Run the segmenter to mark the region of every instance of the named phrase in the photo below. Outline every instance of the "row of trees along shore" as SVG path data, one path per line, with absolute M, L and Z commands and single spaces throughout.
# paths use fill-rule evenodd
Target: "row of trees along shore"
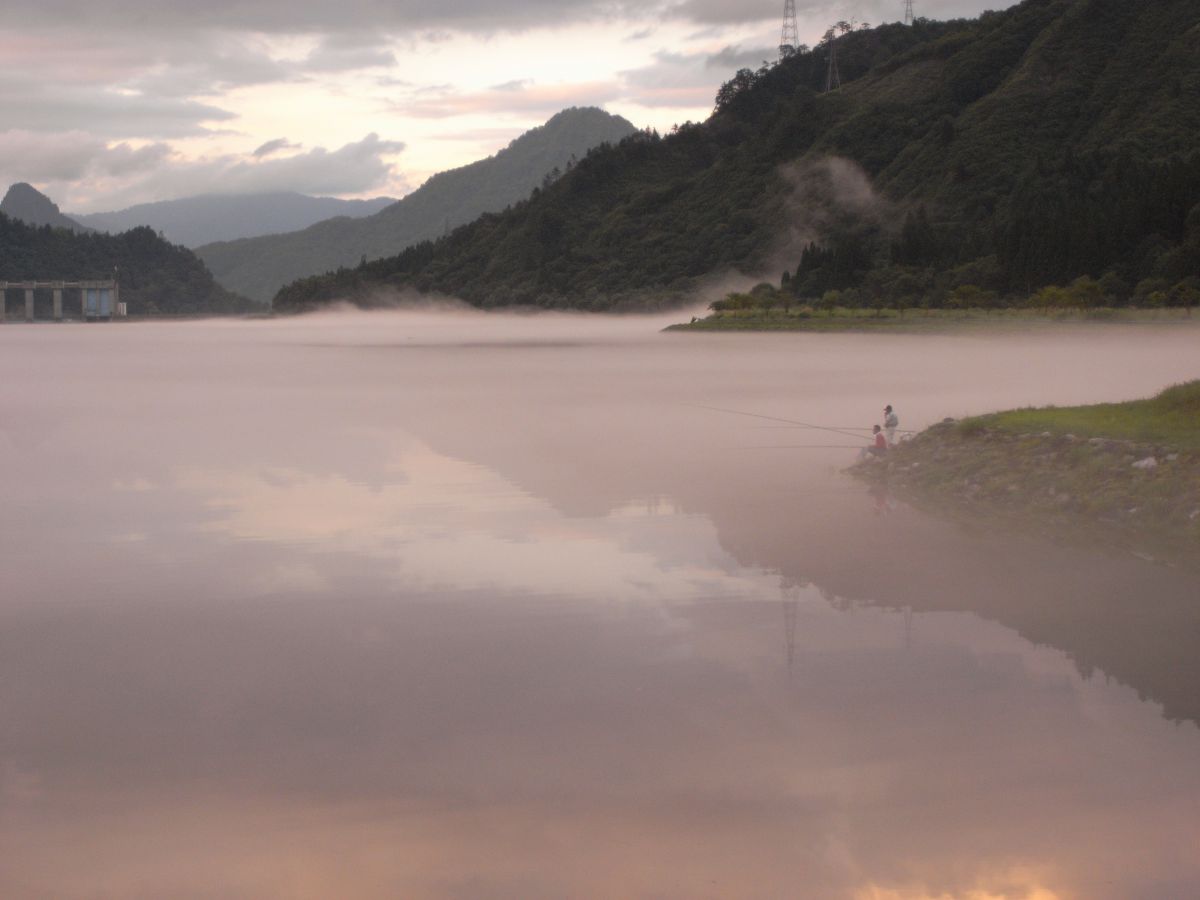
M 760 283 L 748 292 L 733 292 L 709 305 L 714 312 L 776 313 L 789 314 L 797 311 L 830 312 L 840 309 L 855 310 L 896 311 L 902 315 L 909 310 L 977 310 L 1026 309 L 1038 311 L 1128 309 L 1185 309 L 1190 316 L 1192 309 L 1200 305 L 1200 277 L 1189 277 L 1173 284 L 1167 280 L 1155 277 L 1145 279 L 1132 288 L 1117 275 L 1110 273 L 1099 279 L 1084 275 L 1065 285 L 1049 285 L 1027 295 L 1013 295 L 982 289 L 973 284 L 960 284 L 949 290 L 944 285 L 931 287 L 926 293 L 894 293 L 872 292 L 870 287 L 827 290 L 818 297 L 800 297 L 790 288 L 794 282 L 785 271 L 782 285 Z M 912 283 L 922 281 L 922 275 L 916 274 Z

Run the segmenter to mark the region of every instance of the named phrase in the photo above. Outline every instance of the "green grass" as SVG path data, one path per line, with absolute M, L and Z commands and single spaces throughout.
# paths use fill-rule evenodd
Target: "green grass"
M 1071 434 L 1083 438 L 1099 437 L 1162 444 L 1179 450 L 1200 451 L 1200 379 L 1171 387 L 1150 399 L 1126 402 L 1074 407 L 1027 408 L 973 418 L 961 423 L 960 427 L 967 429 L 995 428 L 1017 433 L 1048 432 L 1055 434 Z

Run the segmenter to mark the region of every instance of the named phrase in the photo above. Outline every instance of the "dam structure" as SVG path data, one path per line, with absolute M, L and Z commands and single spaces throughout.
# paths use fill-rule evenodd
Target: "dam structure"
M 52 294 L 52 317 L 54 321 L 64 321 L 64 295 L 68 291 L 76 295 L 80 321 L 107 321 L 126 316 L 126 307 L 119 299 L 119 286 L 115 280 L 82 280 L 76 281 L 54 280 L 0 281 L 0 324 L 7 321 L 7 300 L 9 291 L 22 291 L 24 300 L 24 322 L 35 322 L 35 292 L 48 291 Z

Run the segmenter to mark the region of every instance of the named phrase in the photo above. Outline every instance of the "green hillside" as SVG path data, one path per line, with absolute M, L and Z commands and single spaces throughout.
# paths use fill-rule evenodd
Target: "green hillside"
M 663 137 L 645 132 L 590 154 L 556 183 L 505 213 L 487 215 L 434 243 L 420 244 L 397 256 L 293 283 L 275 297 L 276 310 L 300 310 L 343 297 L 366 303 L 382 285 L 451 293 L 479 306 L 525 305 L 603 309 L 641 307 L 681 300 L 707 276 L 735 270 L 777 282 L 785 269 L 788 294 L 815 300 L 837 291 L 841 305 L 951 305 L 968 296 L 998 304 L 1089 275 L 1115 303 L 1152 299 L 1164 303 L 1200 272 L 1200 5 L 1193 0 L 1028 0 L 1011 9 L 972 20 L 891 25 L 844 34 L 836 42 L 842 88 L 824 93 L 829 51 L 821 46 L 755 72 L 743 70 L 721 89 L 713 117 Z
M 529 196 L 533 190 L 593 147 L 608 142 L 617 142 L 635 130 L 627 120 L 595 108 L 572 108 L 558 113 L 546 123 L 523 134 L 494 156 L 432 177 L 416 191 L 375 214 L 359 219 L 340 217 L 320 222 L 301 231 L 205 245 L 196 250 L 222 285 L 267 303 L 281 286 L 297 278 L 394 254 L 413 244 L 440 236 L 488 211 L 498 211 Z
M 121 300 L 127 303 L 129 315 L 192 315 L 249 312 L 263 309 L 259 306 L 222 288 L 191 250 L 163 241 L 149 227 L 140 227 L 115 236 L 96 232 L 80 233 L 49 226 L 34 227 L 0 214 L 0 280 L 79 280 L 112 278 L 115 269 L 120 282 Z

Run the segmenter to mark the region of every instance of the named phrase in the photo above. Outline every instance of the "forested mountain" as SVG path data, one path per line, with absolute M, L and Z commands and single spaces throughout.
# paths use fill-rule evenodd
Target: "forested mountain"
M 51 200 L 27 183 L 16 183 L 10 187 L 0 205 L 0 212 L 12 218 L 33 226 L 48 226 L 56 228 L 64 228 L 77 232 L 86 232 L 91 230 L 63 214 Z
M 80 234 L 62 228 L 30 226 L 0 213 L 0 280 L 66 280 L 107 279 L 118 276 L 121 300 L 127 303 L 129 315 L 188 315 L 247 312 L 263 309 L 221 287 L 191 250 L 164 241 L 146 226 L 114 236 L 95 232 Z
M 332 219 L 291 234 L 212 244 L 198 248 L 198 252 L 223 285 L 267 303 L 281 285 L 297 278 L 394 254 L 409 246 L 438 236 L 489 211 L 499 211 L 526 198 L 536 188 L 600 144 L 617 142 L 636 130 L 627 120 L 595 108 L 571 108 L 555 115 L 543 125 L 526 132 L 494 156 L 463 167 L 435 175 L 413 193 L 376 214 L 362 219 Z
M 390 258 L 289 285 L 274 300 L 279 310 L 298 310 L 343 297 L 367 303 L 380 286 L 406 286 L 456 295 L 481 306 L 524 304 L 605 309 L 679 300 L 705 276 L 735 270 L 776 280 L 786 267 L 789 292 L 813 300 L 837 291 L 843 304 L 943 305 L 971 297 L 999 302 L 1087 276 L 1115 302 L 1166 296 L 1200 271 L 1200 4 L 1192 0 L 1028 0 L 1008 10 L 971 20 L 892 25 L 842 34 L 835 42 L 842 87 L 826 92 L 828 46 L 802 52 L 757 72 L 742 70 L 720 90 L 712 118 L 664 137 L 643 133 L 591 154 L 560 180 L 508 212 L 485 216 L 435 243 L 424 243 Z
M 384 197 L 367 200 L 345 200 L 329 197 L 314 197 L 294 192 L 269 192 L 243 195 L 207 194 L 133 206 L 119 211 L 72 215 L 79 222 L 93 229 L 116 233 L 140 226 L 149 226 L 169 241 L 193 248 L 214 241 L 239 239 L 299 230 L 317 222 L 338 216 L 361 217 L 373 214 L 395 202 L 393 198 Z

